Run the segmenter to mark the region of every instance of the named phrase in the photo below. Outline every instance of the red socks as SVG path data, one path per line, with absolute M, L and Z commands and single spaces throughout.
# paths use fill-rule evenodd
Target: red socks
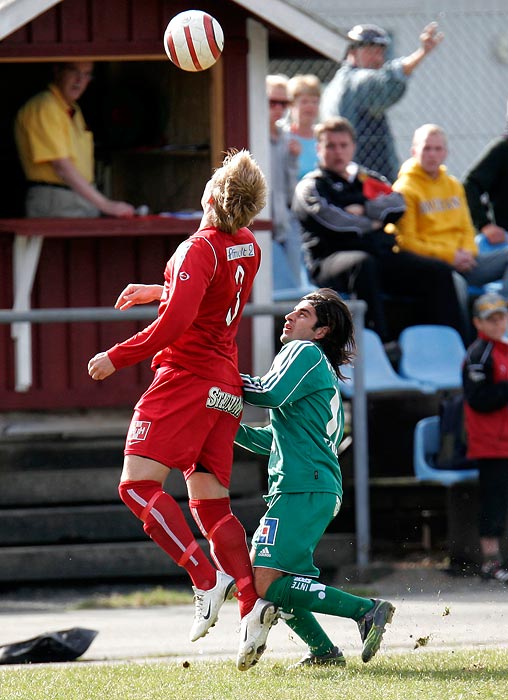
M 145 533 L 157 544 L 180 566 L 188 572 L 195 587 L 207 591 L 216 584 L 216 574 L 214 568 L 196 541 L 177 502 L 168 494 L 162 490 L 161 484 L 154 480 L 123 481 L 119 486 L 120 498 L 139 519 L 143 521 Z M 251 611 L 258 597 L 254 589 L 252 568 L 247 546 L 244 528 L 232 513 L 230 507 L 230 501 L 228 497 L 219 499 L 190 499 L 189 504 L 192 515 L 203 533 L 209 541 L 211 554 L 222 570 L 234 577 L 238 588 L 238 598 L 241 617 Z
M 195 587 L 204 590 L 208 590 L 214 587 L 216 582 L 216 573 L 215 569 L 199 546 L 192 533 L 178 504 L 170 495 L 163 491 L 160 482 L 153 480 L 139 480 L 137 481 L 125 481 L 119 484 L 120 498 L 127 506 L 144 524 L 143 528 L 147 535 L 173 559 L 176 563 L 187 571 Z
M 253 583 L 253 572 L 246 541 L 245 529 L 231 511 L 229 497 L 219 499 L 190 499 L 189 504 L 191 513 L 203 534 L 209 540 L 212 559 L 216 561 L 221 569 L 235 579 L 238 589 L 238 598 L 241 617 L 251 611 L 258 597 L 255 591 Z

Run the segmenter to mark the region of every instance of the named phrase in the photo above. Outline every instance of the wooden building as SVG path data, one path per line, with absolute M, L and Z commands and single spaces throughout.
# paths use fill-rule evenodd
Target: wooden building
M 0 309 L 110 307 L 127 281 L 160 281 L 165 261 L 188 234 L 195 230 L 197 219 L 180 215 L 198 210 L 203 185 L 228 148 L 248 147 L 268 173 L 268 121 L 264 87 L 270 41 L 288 42 L 297 51 L 313 51 L 303 44 L 313 42 L 327 55 L 338 55 L 341 39 L 309 17 L 280 0 L 248 2 L 202 0 L 198 8 L 211 12 L 222 25 L 226 39 L 222 58 L 212 69 L 201 73 L 183 73 L 167 60 L 161 40 L 169 18 L 189 7 L 188 3 L 165 0 L 19 0 L 0 8 L 0 74 L 2 83 L 0 166 L 6 175 L 0 196 Z M 49 82 L 53 62 L 78 58 L 95 61 L 95 78 L 80 102 L 95 137 L 98 185 L 110 196 L 150 207 L 151 212 L 174 214 L 120 221 L 104 218 L 93 220 L 22 219 L 24 180 L 19 167 L 11 129 L 17 108 Z M 151 374 L 148 364 L 127 369 L 103 385 L 89 380 L 86 369 L 89 357 L 144 326 L 137 321 L 0 325 L 0 405 L 2 411 L 130 406 L 146 386 Z M 265 367 L 271 356 L 272 336 L 270 318 L 244 319 L 239 341 L 243 369 Z M 271 301 L 269 222 L 258 226 L 266 257 L 254 295 L 255 302 Z

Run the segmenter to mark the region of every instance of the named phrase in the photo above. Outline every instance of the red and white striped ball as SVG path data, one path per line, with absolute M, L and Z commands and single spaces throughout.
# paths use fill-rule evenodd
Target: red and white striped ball
M 169 59 L 178 67 L 186 71 L 196 72 L 210 68 L 220 58 L 224 43 L 224 36 L 222 28 L 216 19 L 207 13 L 199 10 L 189 10 L 180 13 L 171 19 L 165 31 L 164 38 L 164 46 Z

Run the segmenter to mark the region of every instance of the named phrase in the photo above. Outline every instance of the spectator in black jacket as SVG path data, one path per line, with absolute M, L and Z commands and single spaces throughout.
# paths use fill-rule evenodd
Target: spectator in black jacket
M 382 294 L 415 297 L 419 303 L 418 319 L 423 322 L 454 326 L 464 337 L 466 332 L 460 310 L 451 267 L 444 262 L 398 250 L 393 235 L 385 232 L 385 226 L 398 220 L 405 210 L 404 197 L 392 190 L 390 184 L 383 176 L 357 165 L 353 160 L 355 149 L 355 133 L 350 123 L 345 118 L 331 118 L 316 127 L 317 148 L 319 167 L 297 183 L 292 208 L 302 225 L 306 262 L 312 279 L 319 287 L 330 287 L 339 292 L 346 292 L 366 301 L 368 305 L 366 321 L 381 337 L 385 343 L 394 339 L 387 323 Z
M 507 115 L 507 122 L 504 134 L 489 145 L 469 171 L 465 178 L 464 185 L 474 225 L 479 231 L 483 233 L 491 244 L 508 243 L 508 112 Z
M 468 349 L 463 368 L 464 404 L 468 448 L 467 459 L 475 460 L 479 470 L 479 496 L 480 503 L 479 528 L 481 551 L 483 559 L 481 573 L 484 578 L 497 580 L 508 584 L 508 569 L 501 556 L 500 539 L 504 533 L 508 512 L 508 344 L 504 338 L 508 329 L 508 314 L 507 303 L 500 295 L 491 293 L 480 296 L 475 302 L 473 308 L 473 322 L 478 332 L 478 337 Z

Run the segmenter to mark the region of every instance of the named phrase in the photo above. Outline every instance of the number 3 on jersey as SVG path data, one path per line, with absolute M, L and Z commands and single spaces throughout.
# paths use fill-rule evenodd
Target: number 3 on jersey
M 226 316 L 226 323 L 229 327 L 237 315 L 240 307 L 240 296 L 241 294 L 243 281 L 245 276 L 245 272 L 244 268 L 240 265 L 238 265 L 235 274 L 235 281 L 238 287 L 234 303 L 234 308 L 230 307 Z

